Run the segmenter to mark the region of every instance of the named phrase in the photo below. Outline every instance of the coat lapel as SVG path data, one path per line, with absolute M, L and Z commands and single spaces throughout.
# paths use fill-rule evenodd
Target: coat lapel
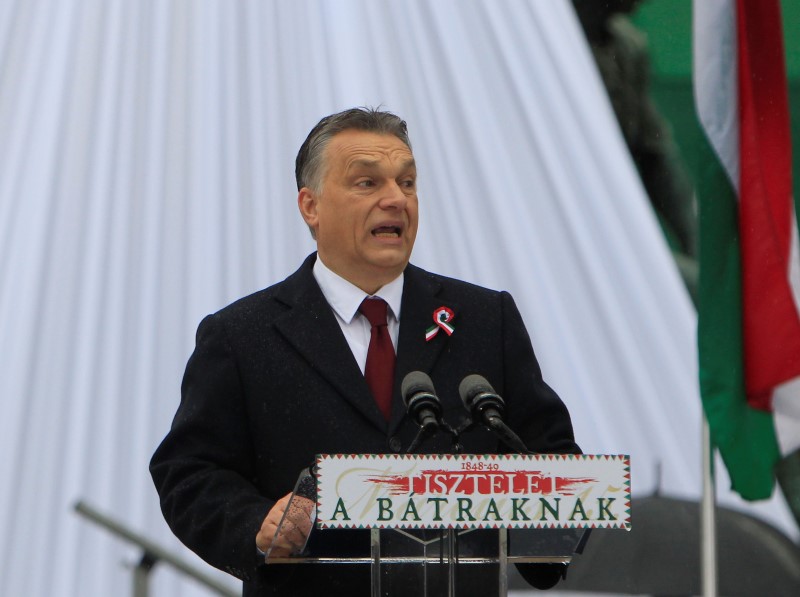
M 440 354 L 448 342 L 449 336 L 441 331 L 431 341 L 426 341 L 426 330 L 434 325 L 433 314 L 438 307 L 445 306 L 458 313 L 458 307 L 455 303 L 441 299 L 438 295 L 441 289 L 441 284 L 435 277 L 410 264 L 405 271 L 397 355 L 393 408 L 389 429 L 390 435 L 395 433 L 405 416 L 405 408 L 400 391 L 403 378 L 411 371 L 421 371 L 430 375 Z
M 276 299 L 291 307 L 285 315 L 276 321 L 276 327 L 286 339 L 311 365 L 318 373 L 328 381 L 345 400 L 380 429 L 386 430 L 387 425 L 374 400 L 367 384 L 356 362 L 331 309 L 314 278 L 312 270 L 315 259 L 313 254 L 304 263 L 299 270 L 286 281 Z

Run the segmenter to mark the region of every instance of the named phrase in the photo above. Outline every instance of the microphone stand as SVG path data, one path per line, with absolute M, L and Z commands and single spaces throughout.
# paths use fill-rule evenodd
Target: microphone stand
M 458 559 L 458 554 L 456 533 L 455 529 L 439 529 L 439 559 L 440 563 L 448 562 L 447 573 L 447 597 L 456 597 L 456 566 Z M 460 442 L 460 433 L 440 417 L 436 425 L 432 423 L 420 426 L 415 438 L 405 454 L 412 454 L 417 450 L 423 441 L 441 431 L 445 432 L 451 437 L 453 454 L 462 454 L 463 447 Z
M 486 420 L 486 425 L 501 441 L 506 447 L 519 454 L 531 455 L 535 453 L 530 451 L 525 444 L 504 422 L 499 416 L 488 416 Z
M 465 425 L 458 430 L 459 435 L 465 433 L 479 425 L 483 425 L 490 431 L 509 449 L 516 453 L 527 455 L 534 455 L 536 453 L 528 449 L 524 443 L 504 422 L 499 416 L 487 416 L 484 422 L 476 422 L 471 420 Z
M 420 426 L 414 439 L 406 451 L 406 454 L 412 454 L 416 452 L 421 444 L 424 440 L 435 435 L 439 428 L 435 425 L 432 424 L 428 425 Z
M 462 453 L 463 447 L 460 443 L 460 433 L 441 418 L 438 422 L 438 426 L 431 423 L 420 427 L 414 439 L 406 451 L 406 454 L 413 454 L 418 450 L 423 441 L 435 435 L 438 431 L 442 430 L 451 436 L 453 453 L 458 454 Z
M 455 597 L 456 579 L 456 564 L 458 557 L 456 534 L 455 529 L 439 529 L 439 560 L 441 564 L 448 560 L 447 597 Z M 418 450 L 423 441 L 433 436 L 440 431 L 447 433 L 452 438 L 452 447 L 453 453 L 458 454 L 462 453 L 463 447 L 460 442 L 460 433 L 440 417 L 438 417 L 436 423 L 431 422 L 420 426 L 414 439 L 405 453 L 412 454 Z M 421 534 L 426 535 L 424 529 Z

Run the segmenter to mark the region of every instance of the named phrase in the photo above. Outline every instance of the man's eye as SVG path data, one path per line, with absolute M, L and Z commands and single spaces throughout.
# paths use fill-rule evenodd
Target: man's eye
M 362 180 L 358 182 L 357 181 L 357 186 L 361 187 L 365 187 L 365 188 L 374 186 L 374 181 L 370 179 L 365 179 L 367 180 Z
M 401 181 L 401 185 L 405 188 L 415 188 L 415 180 L 413 179 L 409 179 Z

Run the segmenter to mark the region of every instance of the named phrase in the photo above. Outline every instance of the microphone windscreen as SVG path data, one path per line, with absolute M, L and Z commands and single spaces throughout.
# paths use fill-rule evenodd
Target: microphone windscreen
M 475 397 L 481 394 L 496 394 L 492 386 L 483 376 L 476 374 L 472 374 L 465 377 L 459 385 L 459 394 L 463 403 L 467 410 L 471 411 Z
M 401 393 L 404 403 L 408 406 L 409 399 L 414 395 L 420 392 L 436 395 L 433 383 L 430 377 L 426 374 L 420 371 L 412 371 L 405 376 L 401 384 Z

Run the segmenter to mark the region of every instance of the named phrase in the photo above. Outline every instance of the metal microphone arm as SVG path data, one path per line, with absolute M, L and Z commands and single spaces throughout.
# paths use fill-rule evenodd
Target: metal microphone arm
M 469 411 L 473 421 L 485 425 L 507 447 L 513 451 L 522 454 L 532 454 L 522 440 L 507 426 L 503 420 L 504 400 L 496 394 L 493 388 L 486 379 L 479 375 L 473 374 L 464 378 L 459 387 L 459 393 L 465 408 Z

